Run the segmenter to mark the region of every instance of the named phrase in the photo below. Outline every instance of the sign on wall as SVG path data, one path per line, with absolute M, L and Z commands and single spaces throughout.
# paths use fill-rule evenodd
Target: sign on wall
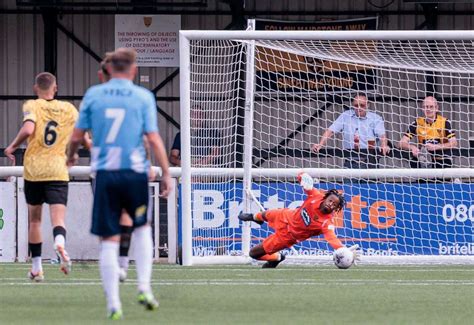
M 149 15 L 145 16 L 137 15 L 115 15 L 115 48 L 123 47 L 128 48 L 134 48 L 137 52 L 137 60 L 138 66 L 151 67 L 179 67 L 179 40 L 178 36 L 181 25 L 181 15 Z
M 287 92 L 291 93 L 298 92 L 314 92 L 337 93 L 354 91 L 369 92 L 374 91 L 377 82 L 375 71 L 371 66 L 350 64 L 344 62 L 322 59 L 316 55 L 302 55 L 286 50 L 279 51 L 274 48 L 257 46 L 255 55 L 256 75 L 256 92 L 270 91 Z M 305 21 L 255 20 L 248 20 L 249 27 L 254 30 L 277 31 L 342 31 L 377 30 L 377 17 L 355 19 L 309 22 Z M 338 44 L 333 42 L 331 50 L 344 52 L 360 45 L 357 41 Z M 376 51 L 376 43 L 366 43 L 363 44 L 365 51 Z M 309 44 L 308 50 L 314 45 Z
M 11 182 L 0 182 L 0 262 L 14 262 L 16 257 L 16 196 L 15 198 L 16 190 L 15 183 Z

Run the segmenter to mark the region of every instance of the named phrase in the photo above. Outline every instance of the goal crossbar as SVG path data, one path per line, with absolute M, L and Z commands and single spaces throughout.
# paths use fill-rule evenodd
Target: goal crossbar
M 189 40 L 290 40 L 363 40 L 367 41 L 384 40 L 393 40 L 397 41 L 410 40 L 474 40 L 474 30 L 463 30 L 453 31 L 449 30 L 427 31 L 270 31 L 227 31 L 205 30 L 188 30 L 186 31 L 180 31 L 180 35 Z

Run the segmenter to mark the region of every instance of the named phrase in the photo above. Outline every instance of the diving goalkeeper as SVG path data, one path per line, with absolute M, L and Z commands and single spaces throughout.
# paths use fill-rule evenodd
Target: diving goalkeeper
M 261 224 L 268 222 L 269 226 L 275 230 L 275 233 L 266 238 L 263 242 L 250 249 L 249 255 L 254 259 L 266 261 L 262 268 L 276 268 L 286 257 L 278 251 L 292 246 L 313 236 L 323 235 L 334 250 L 344 246 L 334 233 L 334 226 L 332 222 L 333 216 L 333 212 L 342 210 L 345 204 L 344 196 L 334 189 L 326 191 L 318 190 L 313 188 L 313 178 L 305 172 L 298 175 L 298 180 L 308 197 L 298 209 L 292 209 L 286 208 L 269 210 L 255 214 L 247 213 L 242 213 L 237 217 L 243 221 L 251 221 Z M 349 248 L 354 254 L 354 262 L 359 259 L 358 244 Z

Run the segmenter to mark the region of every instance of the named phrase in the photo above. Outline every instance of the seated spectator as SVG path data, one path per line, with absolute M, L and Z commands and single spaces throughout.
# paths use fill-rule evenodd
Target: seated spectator
M 202 108 L 198 106 L 191 109 L 191 165 L 194 167 L 207 167 L 215 165 L 218 163 L 217 159 L 220 154 L 221 133 L 216 129 L 207 124 L 208 119 L 206 119 L 205 112 Z
M 452 167 L 452 161 L 451 157 L 442 151 L 448 149 L 457 148 L 458 145 L 455 133 L 452 129 L 450 120 L 439 114 L 439 106 L 437 101 L 433 96 L 428 96 L 423 101 L 422 106 L 424 117 L 419 117 L 411 124 L 399 143 L 401 149 L 409 150 L 411 155 L 410 160 L 410 166 L 413 168 L 448 168 Z M 412 139 L 416 139 L 418 143 L 414 144 L 409 143 Z
M 172 165 L 180 167 L 181 165 L 181 149 L 180 132 L 178 132 L 175 137 L 171 149 L 169 157 L 169 161 L 170 161 Z
M 376 149 L 377 143 L 383 155 L 386 155 L 390 151 L 382 117 L 375 113 L 368 111 L 368 98 L 364 95 L 356 95 L 352 102 L 352 108 L 342 113 L 324 133 L 320 141 L 312 146 L 312 150 L 317 153 L 327 143 L 328 139 L 332 137 L 334 133 L 342 133 L 343 141 L 343 149 L 348 150 L 354 150 L 352 154 L 345 158 L 344 165 L 345 168 L 377 168 L 377 158 L 375 154 L 370 153 L 368 149 Z M 358 152 L 362 150 L 366 152 Z
M 217 163 L 217 159 L 220 153 L 220 142 L 221 142 L 219 130 L 209 127 L 205 122 L 205 112 L 199 107 L 194 107 L 191 111 L 191 166 L 196 167 L 207 167 L 215 165 Z M 175 137 L 170 153 L 169 159 L 172 164 L 176 166 L 181 166 L 181 145 L 180 132 L 178 132 Z

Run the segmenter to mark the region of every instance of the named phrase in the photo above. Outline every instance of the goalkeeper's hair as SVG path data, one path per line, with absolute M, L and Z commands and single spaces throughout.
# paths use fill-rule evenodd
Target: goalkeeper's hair
M 323 199 L 324 200 L 330 196 L 330 195 L 334 195 L 338 197 L 339 201 L 339 203 L 337 207 L 336 206 L 335 211 L 340 211 L 345 207 L 345 203 L 346 203 L 344 196 L 337 190 L 335 189 L 331 189 L 327 191 L 324 196 Z

